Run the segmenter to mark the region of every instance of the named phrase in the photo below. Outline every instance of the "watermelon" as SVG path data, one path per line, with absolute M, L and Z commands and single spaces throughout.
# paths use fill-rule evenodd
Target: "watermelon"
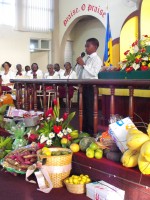
M 79 144 L 80 148 L 81 151 L 85 152 L 88 147 L 89 147 L 92 142 L 95 142 L 95 138 L 91 137 L 84 137 L 86 138 L 82 138 Z
M 78 138 L 79 138 L 82 139 L 80 138 L 90 137 L 90 134 L 83 132 L 79 134 Z

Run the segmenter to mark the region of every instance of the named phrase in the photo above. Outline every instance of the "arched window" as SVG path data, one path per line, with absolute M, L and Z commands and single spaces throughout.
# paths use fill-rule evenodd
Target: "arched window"
M 150 35 L 150 0 L 143 0 L 141 6 L 141 13 L 140 18 L 141 16 L 140 22 L 141 36 L 144 35 Z
M 123 27 L 121 31 L 120 38 L 120 60 L 124 60 L 125 57 L 124 52 L 128 50 L 131 46 L 131 45 L 134 41 L 138 39 L 138 17 L 136 16 L 134 17 L 133 17 L 126 22 Z

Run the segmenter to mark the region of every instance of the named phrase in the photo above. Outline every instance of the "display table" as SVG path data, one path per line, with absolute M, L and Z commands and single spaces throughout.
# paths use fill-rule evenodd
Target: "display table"
M 145 200 L 149 200 L 150 198 L 150 189 L 147 187 L 150 187 L 150 176 L 143 176 L 137 168 L 126 168 L 121 165 L 121 163 L 116 163 L 105 158 L 99 159 L 101 160 L 87 158 L 85 154 L 81 152 L 78 153 L 74 154 L 73 159 L 73 169 L 74 173 L 81 174 L 81 173 L 88 174 L 91 178 L 91 179 L 96 181 L 99 180 L 103 180 L 117 187 L 122 189 L 126 192 L 125 196 L 125 200 L 140 200 L 144 199 Z

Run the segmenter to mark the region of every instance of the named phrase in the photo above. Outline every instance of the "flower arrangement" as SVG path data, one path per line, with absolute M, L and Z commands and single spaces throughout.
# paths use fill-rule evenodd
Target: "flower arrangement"
M 54 99 L 54 105 L 53 109 L 52 106 L 46 113 L 46 119 L 41 122 L 40 127 L 38 130 L 38 131 L 40 135 L 38 139 L 41 146 L 41 147 L 46 146 L 61 146 L 61 139 L 63 138 L 67 138 L 68 141 L 71 140 L 71 135 L 69 135 L 73 132 L 73 128 L 70 125 L 71 120 L 72 120 L 75 115 L 75 112 L 69 113 L 71 114 L 65 113 L 64 113 L 62 118 L 60 118 L 60 109 L 58 103 L 56 99 Z
M 140 40 L 136 40 L 132 45 L 131 50 L 128 50 L 123 54 L 127 57 L 121 63 L 120 61 L 121 70 L 125 70 L 126 72 L 130 72 L 134 70 L 139 70 L 143 71 L 150 70 L 150 51 L 148 51 L 148 47 L 150 47 L 150 36 L 146 35 L 144 35 Z

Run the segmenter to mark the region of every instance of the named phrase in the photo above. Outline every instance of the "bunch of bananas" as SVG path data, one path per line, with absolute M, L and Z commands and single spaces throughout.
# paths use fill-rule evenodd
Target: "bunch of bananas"
M 147 134 L 146 134 L 135 128 L 133 128 L 129 129 L 127 136 L 127 145 L 129 149 L 125 152 L 124 153 L 121 159 L 122 164 L 126 167 L 134 167 L 138 165 L 138 166 L 140 170 L 143 174 L 150 174 L 150 124 L 148 125 Z

